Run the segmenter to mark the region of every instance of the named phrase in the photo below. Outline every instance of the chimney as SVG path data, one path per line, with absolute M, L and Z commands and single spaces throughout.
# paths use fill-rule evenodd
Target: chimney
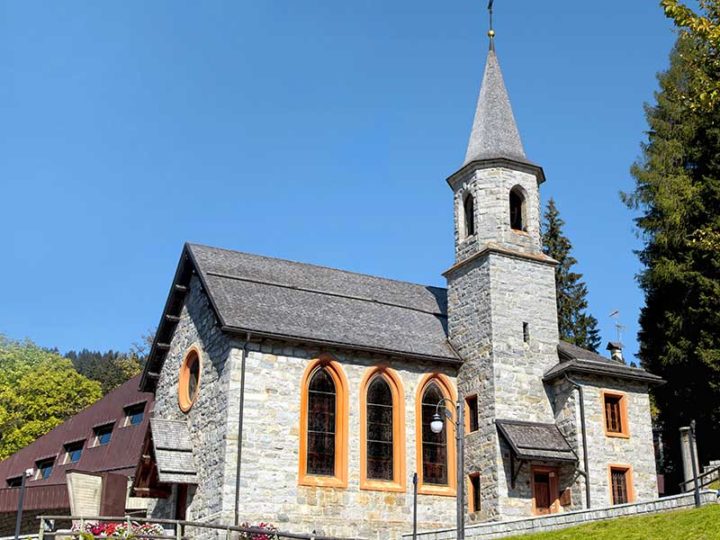
M 608 342 L 606 349 L 610 352 L 611 359 L 624 364 L 624 360 L 622 352 L 623 347 L 622 343 L 618 342 L 614 342 L 610 341 L 612 342 Z

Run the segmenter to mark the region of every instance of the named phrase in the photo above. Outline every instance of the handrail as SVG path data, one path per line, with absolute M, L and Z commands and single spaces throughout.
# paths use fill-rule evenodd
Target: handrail
M 131 521 L 139 523 L 151 523 L 163 525 L 170 525 L 176 528 L 181 527 L 184 531 L 185 527 L 202 528 L 246 533 L 265 534 L 271 531 L 256 527 L 247 527 L 233 526 L 213 523 L 155 518 L 143 518 L 128 516 L 84 516 L 40 515 L 37 519 L 41 520 L 41 528 L 45 520 L 99 521 L 122 522 Z M 293 533 L 282 531 L 272 531 L 277 537 L 298 540 L 365 540 L 361 538 L 346 538 L 308 534 Z M 175 537 L 143 535 L 143 538 L 177 538 Z M 60 533 L 44 532 L 44 536 L 54 536 Z
M 701 482 L 699 487 L 705 487 L 710 484 L 714 481 L 720 479 L 720 466 L 715 468 L 702 474 L 697 476 L 698 481 L 708 476 L 715 475 L 712 479 L 705 483 Z M 689 480 L 678 483 L 681 489 L 685 490 L 687 484 L 693 483 L 695 479 L 693 477 Z

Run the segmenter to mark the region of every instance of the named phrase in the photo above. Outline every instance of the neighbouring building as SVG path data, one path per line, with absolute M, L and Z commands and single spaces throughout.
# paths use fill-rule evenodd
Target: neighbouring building
M 136 492 L 166 497 L 150 503 L 150 515 L 227 523 L 270 521 L 285 530 L 388 539 L 412 529 L 413 473 L 417 473 L 419 529 L 455 526 L 455 491 L 465 489 L 468 521 L 498 520 L 654 499 L 657 491 L 648 388 L 662 379 L 624 362 L 618 344 L 610 344 L 611 359 L 559 341 L 554 273 L 556 263 L 541 250 L 539 187 L 545 180 L 543 169 L 526 158 L 494 49 L 490 47 L 465 161 L 448 179 L 454 211 L 455 259 L 445 273 L 446 289 L 192 244 L 183 248 L 140 387 L 156 396 L 147 454 L 135 477 Z M 463 401 L 466 421 L 464 482 L 457 486 L 454 427 L 449 420 L 438 434 L 429 428 L 439 400 Z
M 31 476 L 27 477 L 22 526 L 22 533 L 38 532 L 38 515 L 146 515 L 149 499 L 130 496 L 131 481 L 140 458 L 149 423 L 149 416 L 153 403 L 153 393 L 139 391 L 140 376 L 137 376 L 110 392 L 106 396 L 0 463 L 0 538 L 14 533 L 21 482 L 26 471 L 31 471 Z

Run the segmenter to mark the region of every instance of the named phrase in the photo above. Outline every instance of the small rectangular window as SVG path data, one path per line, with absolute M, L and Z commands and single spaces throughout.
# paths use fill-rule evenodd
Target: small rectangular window
M 611 479 L 612 504 L 614 505 L 625 504 L 631 502 L 630 489 L 630 468 L 611 467 L 610 473 Z
M 480 477 L 479 473 L 474 473 L 469 476 L 470 481 L 469 490 L 469 512 L 477 512 L 481 510 L 481 500 Z
M 20 487 L 22 484 L 22 476 L 18 476 L 16 477 L 8 478 L 6 481 L 7 487 L 12 488 L 16 487 Z
M 612 436 L 629 437 L 627 415 L 626 395 L 603 392 L 603 404 L 606 435 Z
M 103 446 L 109 444 L 111 440 L 112 434 L 113 424 L 109 424 L 102 426 L 96 427 L 94 430 L 94 435 L 95 437 L 93 446 Z
M 142 403 L 125 408 L 125 419 L 124 426 L 134 426 L 139 424 L 144 420 L 144 415 L 145 403 Z
M 478 420 L 478 404 L 477 395 L 466 397 L 466 408 L 468 419 L 467 428 L 469 432 L 474 432 L 479 429 Z
M 527 322 L 523 322 L 523 340 L 526 344 L 530 342 L 530 336 L 529 323 Z
M 46 479 L 50 477 L 52 473 L 54 464 L 54 459 L 46 459 L 48 460 L 43 460 L 36 463 L 37 470 L 35 479 Z
M 65 445 L 65 455 L 64 464 L 74 464 L 78 462 L 81 458 L 84 445 L 84 441 L 77 442 Z

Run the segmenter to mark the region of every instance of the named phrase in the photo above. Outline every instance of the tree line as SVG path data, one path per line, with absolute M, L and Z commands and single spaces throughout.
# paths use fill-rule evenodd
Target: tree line
M 112 351 L 105 352 L 84 350 L 78 352 L 72 351 L 63 356 L 55 349 L 42 348 L 30 341 L 13 341 L 0 335 L 0 460 L 4 459 L 29 444 L 93 403 L 110 391 L 141 372 L 148 349 L 149 336 L 144 336 L 143 341 L 127 353 Z

